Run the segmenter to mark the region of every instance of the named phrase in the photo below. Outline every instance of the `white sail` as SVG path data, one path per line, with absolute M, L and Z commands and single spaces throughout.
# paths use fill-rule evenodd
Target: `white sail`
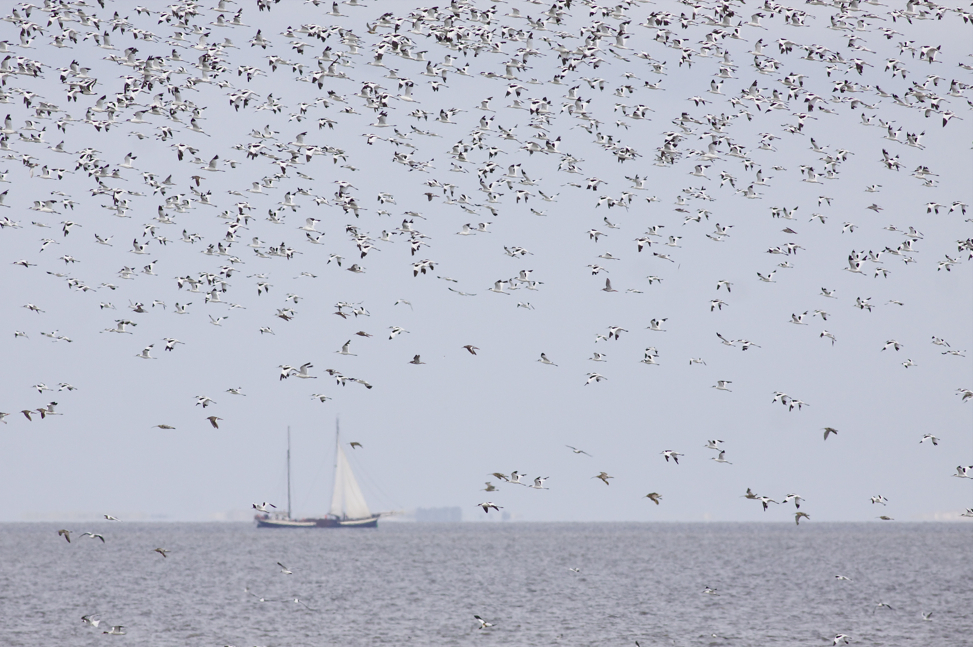
M 351 519 L 363 519 L 371 517 L 371 515 L 347 458 L 340 444 L 336 448 L 337 452 L 334 487 L 331 505 L 330 514 Z

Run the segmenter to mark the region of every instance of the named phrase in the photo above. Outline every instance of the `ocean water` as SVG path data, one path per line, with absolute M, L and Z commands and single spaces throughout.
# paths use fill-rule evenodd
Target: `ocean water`
M 0 523 L 0 644 L 9 647 L 114 645 L 165 646 L 482 645 L 686 645 L 830 645 L 836 633 L 845 633 L 853 645 L 952 646 L 973 644 L 973 524 L 845 523 L 700 523 L 694 524 L 578 523 L 414 524 L 385 522 L 376 530 L 319 529 L 266 530 L 242 523 L 130 523 L 124 521 L 84 524 Z M 125 636 L 102 635 L 108 625 L 124 625 Z M 86 613 L 103 620 L 98 629 L 81 624 Z M 70 545 L 56 533 L 62 526 L 74 531 Z M 474 613 L 495 626 L 475 630 Z M 102 533 L 106 541 L 79 536 L 85 531 Z M 158 547 L 170 550 L 166 558 L 153 551 Z

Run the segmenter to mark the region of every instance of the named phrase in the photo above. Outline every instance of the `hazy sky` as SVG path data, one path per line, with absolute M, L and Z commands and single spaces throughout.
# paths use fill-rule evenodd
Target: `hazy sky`
M 295 515 L 323 514 L 329 504 L 335 420 L 339 415 L 345 440 L 363 444 L 350 453 L 373 511 L 461 505 L 466 519 L 493 520 L 474 506 L 492 500 L 518 520 L 791 520 L 793 504 L 769 507 L 741 498 L 747 488 L 777 500 L 796 492 L 814 520 L 951 519 L 973 504 L 973 480 L 954 478 L 956 466 L 973 464 L 973 402 L 956 393 L 973 387 L 973 282 L 970 271 L 971 214 L 952 204 L 972 202 L 969 28 L 952 8 L 938 20 L 924 8 L 864 3 L 841 19 L 835 7 L 800 3 L 748 24 L 761 5 L 734 3 L 728 28 L 707 23 L 715 6 L 702 4 L 687 29 L 678 20 L 693 7 L 672 2 L 634 4 L 621 19 L 576 2 L 553 24 L 543 3 L 459 3 L 450 27 L 464 32 L 464 48 L 436 41 L 449 10 L 413 23 L 412 5 L 389 1 L 331 8 L 286 0 L 263 12 L 253 3 L 227 5 L 225 23 L 239 8 L 241 27 L 216 27 L 219 11 L 203 7 L 183 25 L 112 2 L 64 11 L 61 24 L 34 8 L 25 48 L 17 18 L 0 23 L 11 69 L 21 57 L 41 65 L 38 75 L 0 71 L 11 127 L 5 129 L 0 240 L 2 396 L 4 520 L 113 516 L 205 521 L 264 500 L 284 504 L 286 427 L 292 428 Z M 232 266 L 218 304 L 178 286 L 176 277 L 218 275 Z M 278 173 L 300 132 L 314 151 L 256 194 L 246 190 Z M 900 248 L 916 228 L 912 250 L 861 262 L 861 274 L 849 271 L 849 254 Z M 549 477 L 544 491 L 501 483 L 491 472 Z M 425 245 L 411 256 L 408 235 L 396 231 L 409 210 Z M 296 250 L 292 258 L 257 256 L 252 238 Z M 307 363 L 314 379 L 279 379 L 279 366 Z M 546 97 L 547 116 L 511 107 L 515 82 L 524 106 Z M 500 295 L 488 289 L 526 269 L 537 290 L 515 281 Z M 53 401 L 58 415 L 29 422 L 21 412 Z M 339 180 L 360 207 L 358 216 L 339 207 Z M 207 33 L 213 70 L 202 76 L 200 33 Z M 498 148 L 484 183 L 497 182 L 492 205 L 477 176 Z M 525 143 L 559 139 L 556 152 L 528 153 Z M 772 401 L 777 390 L 808 404 L 792 410 Z M 315 85 L 322 51 L 339 63 Z M 337 302 L 361 305 L 366 315 L 335 316 Z M 512 163 L 537 184 L 505 183 Z M 404 100 L 393 71 L 414 83 L 412 102 Z M 370 382 L 338 386 L 325 368 Z M 376 248 L 362 259 L 348 226 Z M 103 332 L 120 319 L 132 320 L 131 334 Z M 251 217 L 226 238 L 245 200 Z M 267 214 L 297 190 L 293 202 L 271 223 Z M 298 229 L 317 217 L 318 245 Z M 655 226 L 659 236 L 639 253 L 636 241 Z M 328 38 L 284 31 L 317 24 Z M 676 143 L 671 164 L 657 159 L 667 139 Z M 646 16 L 667 13 L 668 27 L 647 26 Z M 414 278 L 412 264 L 425 258 L 435 267 Z M 596 340 L 612 326 L 624 328 L 618 340 Z M 727 465 L 705 443 L 722 439 Z M 883 149 L 902 163 L 899 171 L 885 167 Z M 56 214 L 28 210 L 51 198 Z M 623 21 L 629 38 L 621 49 L 614 38 Z M 942 45 L 930 64 L 918 48 Z M 585 105 L 582 116 L 568 95 L 573 86 Z M 448 124 L 435 119 L 448 108 L 461 110 Z M 664 449 L 684 454 L 677 465 L 662 458 Z M 402 19 L 398 41 L 385 12 Z M 488 232 L 457 236 L 465 222 Z M 375 84 L 379 100 L 362 96 L 364 83 Z M 274 316 L 281 307 L 297 311 L 290 322 Z M 906 133 L 922 133 L 921 146 L 906 145 Z M 55 48 L 63 27 L 78 36 Z M 177 160 L 176 143 L 198 150 Z M 129 27 L 111 31 L 115 10 Z M 135 67 L 125 63 L 125 48 L 135 46 Z M 246 147 L 261 142 L 262 153 L 249 160 Z M 767 253 L 791 242 L 797 254 Z M 377 100 L 391 127 L 378 127 Z M 223 241 L 227 256 L 203 253 Z M 506 79 L 508 61 L 527 62 Z M 92 178 L 101 166 L 121 177 Z M 757 346 L 723 345 L 717 335 Z M 259 28 L 268 48 L 250 45 Z M 619 163 L 621 146 L 639 155 Z M 216 155 L 218 172 L 200 170 Z M 640 191 L 626 177 L 648 178 Z M 230 105 L 245 90 L 249 105 Z M 165 337 L 183 341 L 166 353 Z M 627 118 L 642 104 L 646 119 Z M 641 363 L 649 347 L 657 365 Z M 336 354 L 349 338 L 351 356 Z M 273 139 L 252 137 L 269 126 Z M 389 340 L 392 325 L 408 330 Z M 407 153 L 416 167 L 394 161 Z M 516 245 L 531 255 L 506 255 Z

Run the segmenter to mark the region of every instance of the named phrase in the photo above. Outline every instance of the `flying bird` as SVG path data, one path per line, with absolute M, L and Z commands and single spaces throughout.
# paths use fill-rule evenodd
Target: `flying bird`
M 662 452 L 660 452 L 664 457 L 667 463 L 671 458 L 677 465 L 679 462 L 677 457 L 685 455 L 672 450 L 665 450 Z M 722 457 L 723 453 L 722 451 L 720 455 Z
M 597 475 L 591 478 L 598 478 L 607 485 L 611 485 L 607 480 L 614 478 L 606 473 L 607 472 L 602 471 Z
M 588 456 L 591 457 L 589 453 L 585 451 L 569 445 L 565 445 L 570 449 L 571 449 L 573 453 L 578 454 L 583 454 Z
M 480 630 L 495 626 L 492 624 L 494 623 L 489 623 L 484 620 L 478 615 L 473 616 L 477 623 L 477 629 Z

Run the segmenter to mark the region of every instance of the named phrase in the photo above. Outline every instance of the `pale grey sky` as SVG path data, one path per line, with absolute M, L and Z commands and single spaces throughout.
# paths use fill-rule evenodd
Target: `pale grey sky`
M 678 3 L 633 4 L 622 21 L 575 2 L 557 26 L 509 16 L 514 8 L 539 21 L 549 4 L 463 4 L 451 26 L 466 31 L 468 50 L 449 49 L 428 34 L 442 26 L 446 8 L 416 31 L 408 18 L 397 33 L 414 41 L 409 60 L 392 52 L 393 28 L 375 21 L 386 12 L 405 19 L 414 6 L 390 2 L 318 7 L 286 0 L 261 13 L 253 3 L 227 6 L 225 22 L 240 8 L 240 27 L 216 27 L 218 12 L 202 6 L 187 28 L 110 3 L 83 8 L 100 26 L 70 10 L 62 18 L 79 42 L 53 46 L 62 29 L 41 9 L 19 17 L 41 27 L 22 48 L 17 18 L 0 23 L 13 70 L 19 56 L 43 64 L 38 76 L 3 71 L 11 128 L 5 133 L 4 192 L 0 249 L 3 286 L 0 394 L 6 464 L 0 478 L 7 499 L 0 520 L 118 515 L 202 521 L 264 501 L 284 502 L 285 427 L 293 429 L 295 514 L 322 514 L 329 503 L 334 423 L 340 414 L 345 439 L 362 442 L 353 455 L 373 510 L 461 505 L 466 519 L 488 520 L 475 504 L 489 499 L 520 520 L 790 520 L 795 509 L 742 499 L 747 488 L 777 500 L 797 492 L 812 520 L 951 519 L 973 504 L 973 481 L 951 476 L 973 461 L 973 403 L 955 392 L 973 387 L 970 251 L 956 249 L 973 228 L 956 202 L 971 203 L 970 33 L 957 10 L 922 19 L 928 8 L 863 4 L 845 17 L 853 29 L 832 29 L 833 6 L 800 4 L 745 25 L 761 5 L 734 3 L 728 28 L 706 24 L 715 6 L 700 4 L 695 24 L 682 28 L 677 17 L 692 8 Z M 286 161 L 302 131 L 305 144 L 344 151 L 303 158 L 261 195 L 246 190 L 280 170 L 268 155 L 247 159 L 251 130 L 275 130 L 264 151 Z M 362 45 L 317 86 L 308 82 L 325 47 L 331 56 L 350 49 L 335 30 L 324 43 L 308 33 L 283 34 L 302 25 L 351 30 Z M 108 131 L 83 121 L 102 94 L 111 101 L 146 74 L 153 82 L 117 109 Z M 233 265 L 220 304 L 175 282 Z M 100 180 L 129 204 L 122 218 L 78 160 L 84 148 L 96 149 L 90 161 L 122 176 Z M 224 239 L 241 200 L 254 207 L 225 257 L 201 253 Z M 199 32 L 237 47 L 211 50 L 223 66 L 201 81 Z M 512 82 L 522 86 L 520 101 L 547 98 L 546 127 L 504 96 Z M 898 249 L 918 229 L 912 252 L 888 254 L 849 273 L 849 253 Z M 366 81 L 388 94 L 388 129 L 360 95 Z M 523 270 L 542 284 L 501 296 L 488 289 Z M 543 492 L 496 481 L 490 472 L 550 477 Z M 579 56 L 595 23 L 606 25 L 597 68 Z M 297 250 L 293 258 L 260 258 L 246 245 L 253 239 Z M 500 149 L 486 183 L 501 179 L 493 205 L 477 179 L 493 145 Z M 825 156 L 843 150 L 835 178 L 809 184 L 801 166 L 825 173 Z M 396 232 L 408 210 L 427 245 L 411 256 L 408 237 Z M 337 180 L 352 183 L 360 216 L 336 206 Z M 218 173 L 177 157 L 172 144 L 193 146 L 204 163 L 219 155 Z M 152 36 L 136 41 L 107 22 L 115 10 Z M 521 146 L 543 132 L 560 140 L 556 153 L 529 153 Z M 766 182 L 750 200 L 719 180 L 725 171 L 743 191 L 761 169 Z M 193 201 L 187 209 L 166 208 L 171 225 L 153 221 L 161 204 L 178 193 Z M 681 135 L 674 164 L 655 164 L 668 132 Z M 447 202 L 429 180 L 452 184 L 477 207 Z M 315 379 L 279 379 L 278 365 L 307 363 Z M 69 103 L 68 89 L 89 83 L 68 68 L 76 60 L 98 83 Z M 267 213 L 300 187 L 298 208 L 269 223 Z M 61 415 L 28 421 L 20 412 L 52 401 Z M 575 85 L 590 119 L 561 110 Z M 536 185 L 505 184 L 510 164 L 520 164 Z M 347 226 L 370 238 L 376 249 L 362 259 Z M 932 64 L 898 46 L 942 46 Z M 414 102 L 404 101 L 390 70 L 414 82 Z M 505 63 L 527 50 L 527 68 L 505 80 Z M 341 301 L 363 305 L 368 316 L 334 316 Z M 36 200 L 73 200 L 49 213 L 27 210 Z M 772 401 L 777 390 L 808 404 L 792 411 Z M 313 216 L 323 244 L 311 244 L 299 228 Z M 448 54 L 457 59 L 443 76 L 425 76 L 426 60 L 439 69 Z M 555 46 L 571 51 L 577 70 L 562 72 Z M 471 21 L 468 6 L 497 9 L 489 22 Z M 134 44 L 138 69 L 110 61 Z M 918 105 L 914 82 L 930 112 L 900 105 L 876 89 Z M 673 14 L 668 28 L 645 27 L 648 14 Z M 639 253 L 635 240 L 658 224 L 660 236 Z M 619 164 L 611 146 L 630 146 L 640 157 Z M 722 439 L 729 464 L 717 464 L 709 439 Z M 725 48 L 734 65 L 714 95 Z M 107 333 L 118 318 L 136 322 L 131 334 Z M 811 93 L 822 101 L 793 135 Z M 372 383 L 336 385 L 328 369 Z M 758 344 L 747 351 L 723 345 L 716 335 Z M 213 206 L 200 204 L 191 190 L 197 175 Z M 456 236 L 464 223 L 482 223 L 489 233 Z M 712 134 L 724 139 L 711 160 L 701 159 Z M 142 180 L 173 178 L 164 197 Z M 414 169 L 393 160 L 396 151 L 430 166 Z M 863 116 L 902 130 L 892 142 L 885 127 L 863 125 Z M 229 97 L 248 89 L 253 97 L 236 112 Z M 618 26 L 628 19 L 626 50 L 614 45 Z M 778 70 L 758 72 L 751 52 L 762 38 L 761 64 Z M 413 262 L 433 260 L 432 272 L 413 278 Z M 783 81 L 788 74 L 804 75 L 794 98 Z M 595 176 L 605 181 L 595 192 L 572 186 Z M 618 341 L 595 341 L 612 326 L 624 328 Z M 789 242 L 801 246 L 792 256 L 766 253 Z M 495 119 L 475 147 L 480 116 Z M 449 154 L 457 142 L 470 147 L 462 163 Z M 451 125 L 435 120 L 447 108 L 460 108 Z M 159 96 L 161 111 L 131 122 Z M 902 163 L 899 172 L 885 168 L 883 149 Z M 646 120 L 626 117 L 638 104 L 650 107 Z M 731 116 L 718 133 L 704 116 Z M 631 194 L 628 208 L 597 203 Z M 503 247 L 522 246 L 532 255 L 510 258 Z M 35 112 L 43 101 L 59 107 L 49 118 Z M 664 449 L 685 454 L 678 465 L 663 460 Z M 889 58 L 902 62 L 905 78 L 886 69 Z M 771 216 L 773 207 L 795 210 L 793 220 Z M 919 165 L 930 168 L 929 185 L 912 174 Z M 774 134 L 773 150 L 760 150 L 762 133 Z M 290 322 L 274 317 L 286 306 L 298 312 Z M 270 47 L 249 45 L 259 27 Z M 756 80 L 762 100 L 741 96 Z M 46 178 L 42 168 L 66 170 L 60 180 Z M 197 133 L 189 128 L 193 105 L 200 110 Z M 179 241 L 183 229 L 202 238 L 194 244 Z M 651 319 L 665 319 L 662 333 L 646 329 Z M 602 470 L 613 476 L 610 487 L 592 478 Z M 384 41 L 383 67 L 369 64 Z M 781 37 L 796 43 L 791 53 L 779 52 Z M 204 410 L 194 398 L 206 395 L 217 402 Z M 805 11 L 804 28 L 784 22 Z M 901 143 L 922 131 L 921 148 Z M 939 446 L 919 442 L 926 432 L 939 437 Z M 683 112 L 702 123 L 673 124 Z M 860 92 L 835 91 L 844 78 Z M 185 342 L 166 353 L 165 336 Z M 353 357 L 335 354 L 349 338 Z M 658 365 L 640 363 L 651 346 Z M 148 224 L 167 244 L 143 235 Z M 625 177 L 647 177 L 643 191 Z M 262 109 L 272 94 L 281 111 Z M 391 325 L 410 331 L 388 340 Z M 705 208 L 709 219 L 683 222 Z M 135 357 L 150 343 L 152 361 Z M 657 74 L 640 52 L 665 67 Z M 286 59 L 272 72 L 267 56 Z M 248 82 L 245 65 L 263 72 Z M 492 113 L 475 109 L 490 96 Z M 608 380 L 586 385 L 592 371 Z M 641 497 L 660 492 L 661 506 Z M 807 50 L 831 60 L 802 59 Z M 690 47 L 692 66 L 678 63 Z M 480 492 L 489 479 L 500 492 Z M 134 255 L 132 239 L 149 247 Z M 729 379 L 729 393 L 711 387 Z M 840 432 L 823 441 L 826 425 Z M 557 366 L 537 362 L 543 351 Z

